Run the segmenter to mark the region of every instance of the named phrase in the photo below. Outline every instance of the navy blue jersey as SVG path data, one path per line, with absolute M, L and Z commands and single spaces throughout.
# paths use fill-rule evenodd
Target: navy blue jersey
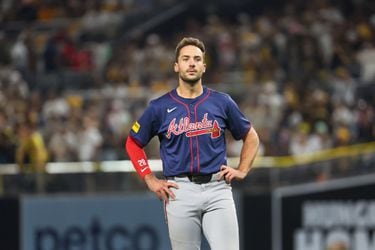
M 176 89 L 175 89 L 152 101 L 139 119 L 133 126 L 130 134 L 143 148 L 154 136 L 158 136 L 160 143 L 160 154 L 163 165 L 163 174 L 166 176 L 174 176 L 186 173 L 200 173 L 204 174 L 213 173 L 219 171 L 221 166 L 227 164 L 225 135 L 224 131 L 228 129 L 236 140 L 242 139 L 248 132 L 251 126 L 250 122 L 239 109 L 237 105 L 229 95 L 204 87 L 203 94 L 196 98 L 192 99 L 183 98 L 177 95 Z

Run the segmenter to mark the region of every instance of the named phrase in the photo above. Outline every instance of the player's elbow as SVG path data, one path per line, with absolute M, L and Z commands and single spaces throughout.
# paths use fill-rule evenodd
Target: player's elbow
M 126 151 L 128 154 L 136 149 L 142 149 L 142 148 L 136 140 L 130 135 L 129 135 L 126 140 L 125 147 Z
M 125 142 L 125 149 L 128 154 L 129 154 L 130 149 L 131 149 L 134 144 L 134 139 L 130 136 L 128 136 Z

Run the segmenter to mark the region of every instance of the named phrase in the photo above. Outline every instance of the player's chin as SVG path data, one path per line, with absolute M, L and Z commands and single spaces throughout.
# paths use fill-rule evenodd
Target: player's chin
M 198 82 L 199 82 L 199 81 L 201 78 L 201 76 L 193 75 L 195 76 L 185 76 L 181 77 L 183 81 L 190 84 L 194 84 Z

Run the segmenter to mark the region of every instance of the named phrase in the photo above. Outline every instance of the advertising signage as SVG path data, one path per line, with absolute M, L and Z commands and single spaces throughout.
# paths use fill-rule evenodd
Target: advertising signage
M 273 228 L 272 232 L 273 242 L 272 250 L 371 250 L 375 249 L 375 175 L 365 175 L 367 176 L 354 177 L 334 180 L 321 183 L 317 183 L 281 188 L 275 190 L 273 194 L 272 203 L 272 212 Z
M 156 197 L 140 196 L 70 196 L 22 197 L 21 202 L 21 250 L 59 250 L 84 249 L 91 250 L 140 249 L 159 250 L 170 249 L 170 245 L 167 232 L 167 227 L 164 217 L 162 204 Z

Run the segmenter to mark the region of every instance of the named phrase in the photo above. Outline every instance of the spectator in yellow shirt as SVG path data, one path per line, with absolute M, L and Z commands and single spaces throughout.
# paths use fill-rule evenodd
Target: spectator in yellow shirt
M 16 153 L 16 160 L 21 172 L 32 171 L 43 172 L 48 159 L 48 153 L 42 135 L 36 129 L 34 124 L 28 123 L 21 123 L 18 128 L 18 143 Z

